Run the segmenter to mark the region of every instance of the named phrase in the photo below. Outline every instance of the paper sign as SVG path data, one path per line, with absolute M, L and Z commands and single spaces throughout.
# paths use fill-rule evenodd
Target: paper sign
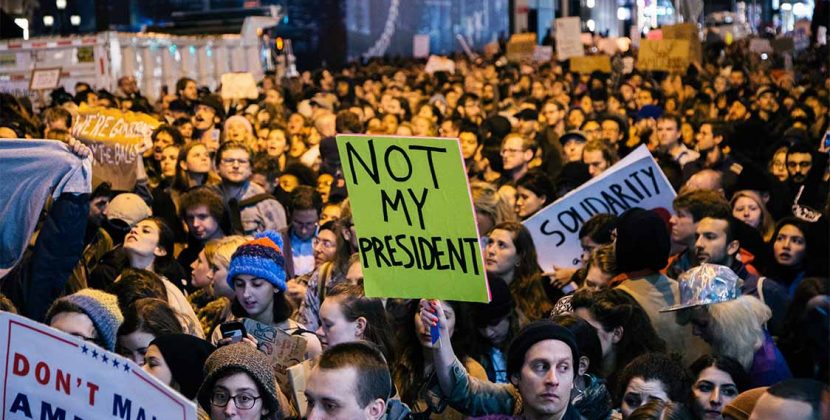
M 688 40 L 690 49 L 689 56 L 692 62 L 702 63 L 702 48 L 699 35 L 699 31 L 696 24 L 692 23 L 683 23 L 681 24 L 670 25 L 662 27 L 663 39 L 669 39 Z
M 647 149 L 645 145 L 641 146 L 597 177 L 592 179 L 540 211 L 523 223 L 531 233 L 537 252 L 539 265 L 545 270 L 550 270 L 555 265 L 559 267 L 575 267 L 579 265 L 582 250 L 579 238 L 579 230 L 594 214 L 609 213 L 617 215 L 635 206 L 646 209 L 663 208 L 671 212 L 675 192 Z
M 455 139 L 414 137 L 388 137 L 337 135 L 337 142 L 353 212 L 359 252 L 363 268 L 366 295 L 371 297 L 422 298 L 485 302 L 489 300 L 477 227 L 459 142 Z
M 20 316 L 0 311 L 0 359 L 4 364 L 2 371 L 2 419 L 147 419 L 196 420 L 196 404 L 143 371 L 134 362 L 70 335 Z
M 512 35 L 506 47 L 506 57 L 511 61 L 517 61 L 530 60 L 532 58 L 536 44 L 536 33 L 521 33 Z
M 104 181 L 111 182 L 113 190 L 132 191 L 136 180 L 136 161 L 142 157 L 135 152 L 135 147 L 144 141 L 160 123 L 146 114 L 130 112 L 124 113 L 115 109 L 92 107 L 88 107 L 84 105 L 80 109 L 72 128 L 73 136 L 91 148 L 93 153 L 93 186 L 97 185 Z
M 221 76 L 221 97 L 224 99 L 256 99 L 259 95 L 255 79 L 251 73 L 247 72 L 239 72 L 235 73 L 226 73 Z
M 30 81 L 30 90 L 49 90 L 57 88 L 59 84 L 62 68 L 52 68 L 48 69 L 33 69 Z
M 425 58 L 429 56 L 429 50 L 430 36 L 425 34 L 418 34 L 413 36 L 413 58 Z
M 638 56 L 637 68 L 641 70 L 652 70 L 665 71 L 677 73 L 684 73 L 689 65 L 689 41 L 685 40 L 642 40 L 641 43 Z
M 563 61 L 571 57 L 578 57 L 584 55 L 584 49 L 581 40 L 581 25 L 579 17 L 555 18 L 555 29 L 556 51 L 558 60 Z
M 425 67 L 425 72 L 429 74 L 433 74 L 437 72 L 446 72 L 451 74 L 455 73 L 456 66 L 454 60 L 441 56 L 431 55 L 429 58 Z
M 275 375 L 278 382 L 282 389 L 289 389 L 288 368 L 302 362 L 305 358 L 306 344 L 306 340 L 300 336 L 290 335 L 281 330 L 245 317 L 243 324 L 247 333 L 253 336 L 257 339 L 257 348 L 267 355 L 271 356 Z
M 532 60 L 537 63 L 546 63 L 551 61 L 553 54 L 553 47 L 549 45 L 536 45 L 534 51 Z
M 594 55 L 596 56 L 572 57 L 570 60 L 570 71 L 582 74 L 589 74 L 595 71 L 600 71 L 606 73 L 612 73 L 610 57 L 605 55 Z
M 750 41 L 750 45 L 749 47 L 751 52 L 758 54 L 765 53 L 772 53 L 773 49 L 769 39 L 756 38 L 752 38 Z

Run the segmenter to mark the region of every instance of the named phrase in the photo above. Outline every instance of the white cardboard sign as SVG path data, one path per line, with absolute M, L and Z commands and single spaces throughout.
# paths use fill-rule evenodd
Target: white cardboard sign
M 575 57 L 584 56 L 584 50 L 581 38 L 581 23 L 579 17 L 555 18 L 555 34 L 557 59 L 561 61 L 566 60 L 571 57 Z

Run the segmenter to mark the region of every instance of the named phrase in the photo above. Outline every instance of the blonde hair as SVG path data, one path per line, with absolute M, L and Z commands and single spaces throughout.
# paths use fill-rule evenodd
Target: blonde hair
M 474 206 L 474 210 L 484 214 L 492 218 L 494 222 L 494 226 L 504 222 L 517 221 L 515 214 L 507 203 L 502 199 L 497 190 L 492 184 L 482 181 L 473 181 L 470 185 L 471 194 L 473 198 Z M 481 232 L 482 235 L 487 232 Z
M 220 239 L 208 241 L 204 248 L 205 255 L 208 262 L 212 269 L 216 269 L 220 267 L 227 269 L 233 254 L 239 246 L 250 240 L 251 239 L 238 235 L 233 235 Z
M 712 349 L 714 354 L 731 357 L 736 360 L 748 371 L 752 364 L 755 352 L 765 339 L 765 323 L 770 319 L 772 314 L 770 308 L 754 296 L 745 295 L 730 301 L 706 306 L 711 316 L 710 326 L 713 338 Z
M 771 240 L 775 227 L 775 222 L 773 218 L 759 194 L 751 190 L 743 190 L 735 193 L 730 201 L 730 208 L 734 209 L 735 204 L 739 198 L 744 197 L 751 199 L 758 205 L 762 213 L 760 225 L 757 229 L 759 230 L 763 237 L 765 242 L 769 242 Z
M 595 267 L 605 274 L 615 275 L 617 271 L 616 257 L 615 252 L 615 246 L 613 243 L 599 246 L 592 251 L 589 261 L 588 267 Z

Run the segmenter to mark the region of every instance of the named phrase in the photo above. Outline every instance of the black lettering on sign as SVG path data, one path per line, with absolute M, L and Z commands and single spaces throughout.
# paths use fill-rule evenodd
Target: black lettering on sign
M 358 242 L 361 261 L 365 268 L 375 267 L 380 268 L 398 266 L 423 270 L 445 271 L 450 270 L 460 270 L 465 274 L 471 273 L 478 275 L 481 271 L 477 257 L 476 245 L 478 238 L 450 238 L 438 236 L 427 237 L 399 234 L 397 235 L 386 235 L 382 237 L 361 237 Z M 407 256 L 406 261 L 397 260 L 393 255 L 399 252 Z

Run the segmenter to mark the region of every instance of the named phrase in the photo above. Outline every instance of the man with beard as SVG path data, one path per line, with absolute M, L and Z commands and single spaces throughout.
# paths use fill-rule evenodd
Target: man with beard
M 670 217 L 671 230 L 670 234 L 672 251 L 667 266 L 666 273 L 668 277 L 676 279 L 683 272 L 697 265 L 695 253 L 695 233 L 699 222 L 705 217 L 717 216 L 724 219 L 732 212 L 729 204 L 720 193 L 708 190 L 697 190 L 695 191 L 683 192 L 674 199 L 673 204 L 675 214 Z
M 827 166 L 827 156 L 818 157 L 813 148 L 809 143 L 802 141 L 794 144 L 788 150 L 786 161 L 788 176 L 787 182 L 789 186 L 791 199 L 786 202 L 816 209 L 821 209 L 825 205 L 828 192 L 828 185 L 822 178 Z

